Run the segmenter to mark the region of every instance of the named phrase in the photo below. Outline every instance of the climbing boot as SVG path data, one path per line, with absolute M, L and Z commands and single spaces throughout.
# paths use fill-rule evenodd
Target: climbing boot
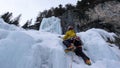
M 90 60 L 86 60 L 85 62 L 87 65 L 91 65 L 91 61 Z

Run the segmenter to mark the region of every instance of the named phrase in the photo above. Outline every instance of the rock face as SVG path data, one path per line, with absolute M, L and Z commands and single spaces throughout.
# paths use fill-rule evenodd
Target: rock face
M 91 21 L 99 20 L 102 22 L 97 22 L 102 24 L 102 27 L 104 24 L 104 27 L 101 28 L 104 29 L 108 31 L 115 32 L 118 36 L 116 43 L 116 44 L 120 46 L 120 41 L 119 43 L 120 39 L 120 2 L 114 1 L 111 1 L 107 2 L 100 4 L 95 7 L 93 8 L 95 9 L 88 9 L 90 10 L 85 13 L 88 14 L 90 22 Z
M 61 21 L 62 25 L 61 23 L 62 27 L 63 35 L 66 31 L 68 26 L 71 25 L 75 27 L 76 27 L 76 25 L 81 23 L 77 23 L 79 22 L 79 18 L 78 15 L 79 17 L 78 12 L 77 14 L 74 10 L 70 10 L 66 12 L 60 17 L 61 19 Z M 75 28 L 75 30 L 79 30 L 76 28 Z
M 66 31 L 67 30 L 67 26 L 69 25 L 73 25 L 75 28 L 75 30 L 76 32 L 85 31 L 91 28 L 99 28 L 107 30 L 107 31 L 116 33 L 118 36 L 116 43 L 119 45 L 120 45 L 120 41 L 119 43 L 120 39 L 120 2 L 118 1 L 108 1 L 97 5 L 93 8 L 88 10 L 88 11 L 85 12 L 85 14 L 77 12 L 76 12 L 73 10 L 71 10 L 65 13 L 61 16 L 62 24 L 63 35 Z M 79 11 L 81 10 L 76 10 Z
M 120 33 L 120 2 L 114 1 L 111 1 L 107 2 L 100 4 L 95 7 L 93 8 L 95 9 L 91 9 L 85 13 L 88 14 L 91 21 L 97 20 L 97 19 L 102 21 L 102 23 L 108 23 L 114 26 L 114 28 L 115 32 L 116 32 Z

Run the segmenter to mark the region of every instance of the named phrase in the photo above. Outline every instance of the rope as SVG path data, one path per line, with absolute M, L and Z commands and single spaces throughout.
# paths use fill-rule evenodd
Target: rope
M 72 68 L 73 57 L 73 53 L 71 59 L 71 64 L 70 68 Z

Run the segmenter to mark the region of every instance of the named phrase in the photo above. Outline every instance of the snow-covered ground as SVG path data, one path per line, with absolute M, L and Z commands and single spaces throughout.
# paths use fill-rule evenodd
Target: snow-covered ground
M 114 36 L 117 36 L 113 33 L 109 33 L 103 30 L 99 29 L 91 29 L 85 32 L 83 32 L 77 33 L 78 37 L 79 35 L 81 39 L 82 40 L 84 45 L 83 44 L 84 52 L 85 52 L 87 56 L 89 56 L 92 62 L 92 65 L 90 66 L 86 65 L 81 58 L 81 57 L 76 56 L 75 54 L 71 52 L 66 54 L 64 51 L 65 47 L 62 43 L 62 39 L 61 39 L 57 37 L 61 35 L 59 34 L 48 32 L 31 30 L 27 30 L 27 31 L 23 29 L 15 27 L 16 26 L 6 24 L 1 18 L 0 21 L 0 68 L 71 68 L 72 65 L 72 68 L 119 68 L 120 66 L 120 50 L 114 44 L 110 44 L 106 42 L 109 37 L 111 41 L 115 41 Z M 52 27 L 54 27 L 53 25 Z

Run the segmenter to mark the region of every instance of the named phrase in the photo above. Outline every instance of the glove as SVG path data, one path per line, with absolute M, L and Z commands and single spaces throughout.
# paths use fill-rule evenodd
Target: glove
M 59 36 L 57 37 L 62 39 L 64 37 Z
M 64 50 L 66 54 L 67 53 L 75 50 L 75 48 L 72 44 L 71 46 Z
M 70 49 L 72 51 L 76 50 L 75 49 L 74 44 L 72 44 L 67 48 Z

